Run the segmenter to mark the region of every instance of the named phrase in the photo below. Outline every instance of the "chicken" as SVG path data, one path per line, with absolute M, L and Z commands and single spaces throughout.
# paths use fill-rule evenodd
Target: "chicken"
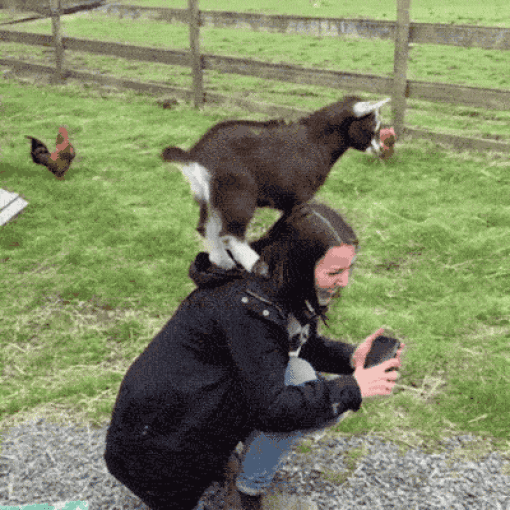
M 67 131 L 64 127 L 60 127 L 56 142 L 56 150 L 50 153 L 45 144 L 39 140 L 30 136 L 25 136 L 32 141 L 31 154 L 34 163 L 44 165 L 59 179 L 63 179 L 64 175 L 70 167 L 72 161 L 75 157 L 75 151 L 69 141 Z
M 394 151 L 394 147 L 396 140 L 396 136 L 393 128 L 392 127 L 383 129 L 380 130 L 380 138 L 383 151 L 381 155 L 381 159 L 389 159 L 393 155 Z

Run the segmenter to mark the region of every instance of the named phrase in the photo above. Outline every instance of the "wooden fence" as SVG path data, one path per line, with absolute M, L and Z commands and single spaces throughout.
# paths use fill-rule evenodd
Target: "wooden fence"
M 178 51 L 65 37 L 60 36 L 60 20 L 61 10 L 59 0 L 50 0 L 53 36 L 3 30 L 0 34 L 0 41 L 55 47 L 56 63 L 55 68 L 27 63 L 12 59 L 0 59 L 0 64 L 19 69 L 53 74 L 55 83 L 72 78 L 157 94 L 168 94 L 194 101 L 196 107 L 201 107 L 204 103 L 233 104 L 251 111 L 261 112 L 271 116 L 294 116 L 310 113 L 299 109 L 206 92 L 203 87 L 203 71 L 212 70 L 280 81 L 328 87 L 358 92 L 362 91 L 383 95 L 391 95 L 397 136 L 409 135 L 429 139 L 437 143 L 447 143 L 459 148 L 479 150 L 492 150 L 510 153 L 510 143 L 495 140 L 462 137 L 407 127 L 404 122 L 407 98 L 500 110 L 510 110 L 510 89 L 479 88 L 456 85 L 418 81 L 407 79 L 408 52 L 413 45 L 420 43 L 484 48 L 499 51 L 510 51 L 510 28 L 447 25 L 443 24 L 411 23 L 409 14 L 410 0 L 398 0 L 397 22 L 387 21 L 296 17 L 198 10 L 198 0 L 189 0 L 189 8 L 184 10 L 128 6 L 106 5 L 104 9 L 137 18 L 149 17 L 174 22 L 188 23 L 190 28 L 190 51 Z M 393 77 L 315 69 L 291 64 L 273 64 L 257 60 L 201 54 L 199 44 L 200 26 L 248 28 L 252 30 L 325 36 L 393 39 L 395 44 Z M 193 79 L 193 90 L 146 83 L 65 69 L 64 50 L 115 56 L 127 59 L 191 67 Z
M 37 12 L 43 14 L 49 13 L 51 0 L 0 0 L 0 9 L 8 9 L 25 12 Z M 71 13 L 75 10 L 81 10 L 84 8 L 90 8 L 97 7 L 105 3 L 106 0 L 60 0 L 60 8 L 62 12 Z

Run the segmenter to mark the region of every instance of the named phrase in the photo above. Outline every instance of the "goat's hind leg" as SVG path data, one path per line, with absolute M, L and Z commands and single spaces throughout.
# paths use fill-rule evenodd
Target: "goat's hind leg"
M 215 212 L 221 211 L 221 222 L 223 226 L 223 231 L 219 233 L 224 244 L 229 250 L 235 260 L 247 271 L 251 272 L 260 257 L 249 245 L 245 238 L 247 227 L 252 218 L 256 208 L 257 187 L 254 179 L 250 177 L 249 172 L 228 171 L 213 180 L 211 197 Z
M 236 261 L 244 267 L 247 271 L 251 272 L 254 266 L 260 257 L 249 245 L 244 239 L 239 239 L 231 234 L 222 238 Z
M 206 202 L 198 199 L 196 199 L 200 206 L 200 213 L 199 222 L 196 229 L 199 234 L 203 237 L 205 237 L 206 233 L 205 228 L 208 217 L 207 204 Z
M 229 270 L 235 268 L 235 263 L 228 254 L 223 239 L 219 236 L 223 228 L 220 214 L 214 208 L 210 207 L 207 224 L 205 228 L 206 238 L 209 250 L 209 258 L 210 262 L 215 264 L 224 269 Z

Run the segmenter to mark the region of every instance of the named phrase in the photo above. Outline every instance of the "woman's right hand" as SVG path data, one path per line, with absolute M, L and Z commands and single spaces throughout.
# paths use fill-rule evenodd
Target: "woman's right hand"
M 400 356 L 405 345 L 402 343 L 398 351 L 396 357 L 373 367 L 365 369 L 364 366 L 366 357 L 372 346 L 372 344 L 376 337 L 384 333 L 384 328 L 381 328 L 367 337 L 364 342 L 360 344 L 353 354 L 353 368 L 355 369 L 353 374 L 361 391 L 362 398 L 391 394 L 394 388 L 396 379 L 400 376 L 397 370 L 386 372 L 389 368 L 395 367 L 397 368 L 401 366 Z
M 390 395 L 394 389 L 395 383 L 399 376 L 398 370 L 387 372 L 385 371 L 393 367 L 400 368 L 400 360 L 393 358 L 376 366 L 366 369 L 361 366 L 357 367 L 353 374 L 360 389 L 362 398 L 371 397 L 381 395 Z

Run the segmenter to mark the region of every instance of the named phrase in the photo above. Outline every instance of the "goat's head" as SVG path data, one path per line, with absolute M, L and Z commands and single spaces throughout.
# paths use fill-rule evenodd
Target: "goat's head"
M 379 156 L 382 152 L 381 143 L 379 139 L 379 132 L 381 127 L 380 108 L 385 104 L 391 100 L 391 97 L 378 102 L 363 102 L 359 101 L 353 104 L 352 109 L 355 119 L 350 124 L 348 129 L 349 145 L 355 149 Z

